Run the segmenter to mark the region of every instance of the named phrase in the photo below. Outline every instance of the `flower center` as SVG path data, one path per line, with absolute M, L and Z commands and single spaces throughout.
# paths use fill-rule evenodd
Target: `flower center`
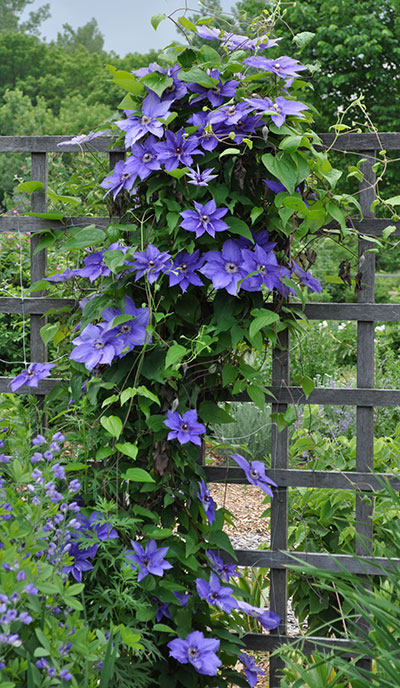
M 142 162 L 146 162 L 144 163 L 150 162 L 153 158 L 153 154 L 146 152 L 142 159 Z
M 34 370 L 33 370 L 30 368 L 29 368 L 26 373 L 29 378 L 33 377 L 34 375 Z
M 229 263 L 225 263 L 225 271 L 230 274 L 233 274 L 238 272 L 238 266 L 232 262 L 227 262 Z
M 181 266 L 181 268 L 180 268 L 182 272 L 187 272 L 187 266 L 184 262 Z
M 170 93 L 174 93 L 176 90 L 176 86 L 174 83 L 166 89 L 165 93 L 170 94 Z
M 150 559 L 148 557 L 144 557 L 142 563 L 144 567 L 147 567 L 150 563 Z
M 210 502 L 210 497 L 207 493 L 205 496 L 204 494 L 203 501 L 203 502 L 207 502 L 206 503 Z
M 276 63 L 274 66 L 275 69 L 278 70 L 279 70 L 281 66 L 280 63 Z
M 219 599 L 219 596 L 217 592 L 213 592 L 215 593 L 212 593 L 210 597 L 211 597 L 211 599 L 215 600 Z
M 104 348 L 105 344 L 99 339 L 97 339 L 94 344 L 94 348 L 96 349 L 100 349 Z
M 151 118 L 149 116 L 143 115 L 141 119 L 142 126 L 143 125 L 147 125 L 151 123 Z
M 183 147 L 181 146 L 177 146 L 175 149 L 175 153 L 177 156 L 181 156 L 183 153 Z
M 258 264 L 257 266 L 257 270 L 259 270 L 261 272 L 265 273 L 266 271 L 266 266 L 263 264 Z
M 194 647 L 190 647 L 188 650 L 188 657 L 192 659 L 197 659 L 198 655 L 198 650 Z
M 259 476 L 259 474 L 257 470 L 253 469 L 250 472 L 251 477 L 257 479 Z
M 209 223 L 210 219 L 211 218 L 207 215 L 202 215 L 201 218 L 202 223 L 205 224 Z
M 236 108 L 233 106 L 231 106 L 228 111 L 228 115 L 231 116 L 235 114 L 236 112 Z
M 216 85 L 218 86 L 215 86 L 211 89 L 213 94 L 219 94 L 220 92 L 220 86 Z
M 121 175 L 120 180 L 120 181 L 124 181 L 130 178 L 131 174 L 129 173 L 125 173 Z
M 125 324 L 121 326 L 120 331 L 123 334 L 127 334 L 131 332 L 131 326 L 127 324 Z
M 154 268 L 156 264 L 155 263 L 153 260 L 150 260 L 148 264 L 149 266 L 149 268 Z
M 183 424 L 182 422 L 181 429 L 182 431 L 187 432 L 189 428 L 189 427 L 188 423 L 184 422 Z
M 275 109 L 276 112 L 280 112 L 281 111 L 279 106 L 275 103 L 272 105 L 273 109 Z

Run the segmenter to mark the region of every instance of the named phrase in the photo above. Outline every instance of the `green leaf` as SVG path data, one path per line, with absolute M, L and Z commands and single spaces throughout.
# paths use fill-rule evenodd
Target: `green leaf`
M 58 321 L 57 323 L 53 324 L 47 324 L 40 328 L 40 335 L 44 345 L 47 345 L 54 337 L 57 332 L 58 332 L 60 324 Z
M 382 235 L 383 239 L 387 239 L 391 234 L 395 232 L 397 228 L 396 227 L 395 225 L 391 225 L 386 227 L 385 227 L 382 232 Z
M 65 243 L 63 247 L 64 250 L 68 250 L 76 248 L 85 248 L 104 241 L 106 237 L 106 235 L 104 231 L 98 228 L 94 224 L 84 228 L 78 228 L 75 230 L 70 230 L 71 236 Z
M 329 201 L 326 206 L 327 212 L 333 217 L 331 218 L 335 219 L 339 224 L 342 230 L 346 228 L 346 215 L 344 211 L 333 203 Z
M 151 24 L 153 27 L 156 31 L 160 23 L 164 21 L 167 17 L 168 16 L 164 13 L 158 13 L 160 14 L 153 15 L 151 18 Z
M 303 136 L 299 135 L 289 135 L 283 139 L 279 145 L 279 149 L 291 152 L 298 149 L 301 144 Z
M 262 161 L 268 171 L 274 175 L 278 181 L 280 181 L 292 196 L 294 194 L 297 182 L 297 168 L 293 162 L 286 156 L 279 158 L 269 153 L 262 156 Z
M 50 200 L 54 203 L 58 202 L 75 206 L 80 204 L 82 200 L 78 197 L 59 195 L 50 189 L 48 189 L 48 196 Z
M 265 327 L 267 327 L 273 323 L 279 321 L 279 315 L 275 312 L 264 309 L 252 309 L 251 314 L 256 317 L 251 323 L 249 329 L 249 335 L 251 339 L 255 336 L 257 332 L 258 332 Z
M 228 217 L 226 220 L 230 230 L 232 233 L 237 234 L 244 237 L 248 239 L 254 244 L 254 240 L 251 231 L 246 223 L 242 220 L 236 217 Z
M 155 481 L 149 473 L 143 469 L 137 468 L 129 468 L 126 473 L 122 475 L 122 478 L 129 481 L 145 483 L 154 483 Z
M 186 348 L 178 344 L 173 344 L 168 350 L 166 357 L 165 363 L 165 367 L 168 368 L 175 364 L 177 362 L 181 360 L 188 352 Z
M 246 388 L 248 394 L 250 398 L 261 411 L 263 411 L 265 407 L 265 394 L 263 388 L 256 385 L 250 385 Z
M 130 72 L 123 70 L 117 70 L 114 66 L 106 64 L 107 68 L 110 70 L 113 75 L 113 79 L 114 83 L 125 90 L 134 95 L 140 95 L 144 91 L 144 87 L 142 83 Z
M 116 445 L 116 449 L 122 453 L 128 456 L 134 460 L 136 459 L 138 451 L 138 447 L 131 443 L 127 442 L 125 443 L 117 443 Z
M 400 195 L 397 195 L 386 200 L 385 202 L 390 205 L 395 206 L 400 205 Z
M 141 82 L 145 84 L 147 88 L 154 92 L 161 98 L 161 97 L 165 90 L 173 84 L 172 78 L 160 73 L 155 71 L 142 77 Z
M 137 389 L 137 393 L 141 396 L 146 398 L 154 402 L 158 405 L 159 405 L 160 407 L 161 403 L 158 397 L 146 387 L 144 385 L 140 385 Z
M 292 40 L 297 44 L 299 48 L 303 48 L 309 44 L 312 41 L 316 34 L 312 32 L 306 31 L 294 35 Z
M 68 587 L 66 591 L 67 594 L 72 596 L 77 595 L 81 593 L 85 587 L 83 583 L 77 583 Z
M 112 249 L 104 252 L 103 258 L 104 262 L 109 268 L 115 274 L 120 266 L 124 265 L 125 259 L 125 255 L 121 250 L 117 249 Z
M 138 642 L 142 636 L 136 632 L 128 627 L 121 625 L 121 639 L 123 644 L 134 649 L 139 649 Z
M 227 155 L 233 155 L 240 154 L 240 149 L 233 147 L 231 147 L 226 149 L 218 156 L 221 158 Z
M 263 214 L 264 210 L 262 207 L 253 207 L 251 211 L 250 216 L 252 224 Z
M 180 179 L 188 172 L 189 168 L 188 167 L 184 167 L 182 168 L 178 168 L 174 170 L 169 171 L 165 170 L 170 176 L 174 178 L 179 180 Z
M 315 388 L 315 384 L 314 382 L 310 377 L 306 376 L 302 376 L 294 379 L 295 383 L 301 386 L 307 398 Z
M 101 424 L 109 434 L 118 439 L 122 431 L 122 421 L 119 417 L 115 416 L 102 416 L 100 420 Z
M 206 63 L 211 62 L 217 64 L 221 62 L 221 57 L 215 49 L 205 43 L 201 48 L 199 52 L 199 58 L 201 61 Z
M 307 213 L 307 207 L 304 202 L 301 198 L 299 194 L 292 196 L 287 196 L 282 199 L 282 205 L 284 206 L 303 213 Z
M 202 401 L 199 407 L 199 416 L 203 421 L 207 423 L 218 424 L 223 424 L 233 422 L 236 420 L 223 409 L 219 407 L 216 403 L 209 401 Z
M 35 212 L 27 212 L 23 215 L 37 217 L 41 219 L 46 219 L 51 220 L 62 221 L 66 213 L 62 212 L 52 211 L 50 212 L 45 212 L 41 213 Z
M 213 88 L 218 84 L 218 80 L 211 77 L 204 70 L 197 66 L 187 71 L 180 71 L 179 78 L 181 81 L 190 83 L 193 82 L 202 86 L 206 88 Z
M 179 54 L 177 59 L 180 65 L 185 69 L 189 69 L 195 61 L 197 56 L 196 51 L 191 48 L 187 48 Z
M 43 182 L 37 181 L 27 181 L 19 184 L 15 187 L 14 191 L 21 192 L 23 192 L 31 194 L 34 192 L 39 191 L 44 189 L 44 185 Z
M 238 374 L 238 369 L 234 366 L 229 363 L 225 363 L 224 367 L 222 371 L 222 377 L 223 385 L 226 386 L 231 383 L 237 378 Z
M 177 635 L 177 631 L 167 625 L 159 623 L 158 623 L 153 626 L 153 630 L 161 632 L 166 632 L 170 634 Z
M 180 16 L 177 21 L 180 25 L 189 30 L 193 31 L 197 33 L 197 29 L 195 25 L 186 17 L 184 16 Z

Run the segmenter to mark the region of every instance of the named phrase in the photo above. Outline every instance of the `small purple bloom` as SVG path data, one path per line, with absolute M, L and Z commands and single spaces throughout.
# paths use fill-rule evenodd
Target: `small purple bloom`
M 136 175 L 142 180 L 148 177 L 152 171 L 161 170 L 161 163 L 159 160 L 159 156 L 157 147 L 157 143 L 154 137 L 150 135 L 143 143 L 141 142 L 136 143 L 131 147 L 132 155 L 127 159 L 130 163 L 130 169 L 135 171 Z
M 51 469 L 54 474 L 55 477 L 59 479 L 64 479 L 66 474 L 65 475 L 65 470 L 63 466 L 62 466 L 58 463 L 57 463 L 53 465 Z
M 195 668 L 197 672 L 204 675 L 215 676 L 218 672 L 218 668 L 221 664 L 221 661 L 216 654 L 220 644 L 219 640 L 211 638 L 206 639 L 201 631 L 193 631 L 184 639 L 177 638 L 166 644 L 170 651 L 170 655 L 182 664 L 190 663 Z
M 240 577 L 241 575 L 236 569 L 235 564 L 231 563 L 226 563 L 218 556 L 214 552 L 209 550 L 206 553 L 211 565 L 214 570 L 222 580 L 229 582 L 230 577 Z
M 28 612 L 24 611 L 19 614 L 18 620 L 22 622 L 24 625 L 28 625 L 33 622 L 33 618 Z
M 256 618 L 258 622 L 262 625 L 264 629 L 268 630 L 272 630 L 278 627 L 282 620 L 279 615 L 272 611 L 256 607 L 244 601 L 238 600 L 237 603 L 238 608 L 245 613 L 253 618 Z
M 43 455 L 44 457 L 47 461 L 51 461 L 53 458 L 53 454 L 50 450 L 46 450 Z
M 77 582 L 81 582 L 82 578 L 82 573 L 91 570 L 94 566 L 87 560 L 95 556 L 98 548 L 97 544 L 86 548 L 85 550 L 79 548 L 78 544 L 72 543 L 68 551 L 68 556 L 73 558 L 73 562 L 71 565 L 63 567 L 62 571 L 65 573 L 71 572 L 73 577 Z
M 210 236 L 215 237 L 215 232 L 223 231 L 229 228 L 226 222 L 220 219 L 228 212 L 228 208 L 223 208 L 217 209 L 215 201 L 212 199 L 204 205 L 194 201 L 196 210 L 186 210 L 179 213 L 184 219 L 180 226 L 185 229 L 196 233 L 196 238 L 201 237 L 206 231 Z
M 294 261 L 292 261 L 292 268 L 293 274 L 297 276 L 301 281 L 307 287 L 310 292 L 314 292 L 321 293 L 322 286 L 318 279 L 314 278 L 310 272 L 305 271 Z
M 42 669 L 47 668 L 49 665 L 48 661 L 44 658 L 40 658 L 39 660 L 36 660 L 35 664 L 37 668 Z
M 94 139 L 98 137 L 106 134 L 108 132 L 105 130 L 95 132 L 91 131 L 86 135 L 84 134 L 78 135 L 67 141 L 62 141 L 64 142 L 57 143 L 57 147 L 68 147 L 77 145 L 81 146 L 90 142 Z
M 172 267 L 168 273 L 170 286 L 179 285 L 183 293 L 185 292 L 189 285 L 203 286 L 203 283 L 199 276 L 195 273 L 195 270 L 199 270 L 204 264 L 204 259 L 199 257 L 199 250 L 195 250 L 192 255 L 191 255 L 184 251 L 182 251 L 175 256 Z
M 169 547 L 163 547 L 157 548 L 156 540 L 150 540 L 146 545 L 144 549 L 140 543 L 131 540 L 131 544 L 134 551 L 126 551 L 126 558 L 133 562 L 132 567 L 139 569 L 138 582 L 139 582 L 145 577 L 150 574 L 162 577 L 165 570 L 173 568 L 171 564 L 164 559 L 168 551 Z
M 215 289 L 220 289 L 225 288 L 228 293 L 235 297 L 239 288 L 238 282 L 244 279 L 248 274 L 243 267 L 243 259 L 240 247 L 236 241 L 232 240 L 227 240 L 223 245 L 222 252 L 210 251 L 205 254 L 206 263 L 199 271 L 211 280 Z
M 37 436 L 32 439 L 32 445 L 37 446 L 38 446 L 46 442 L 46 440 L 44 436 L 40 434 L 37 435 Z
M 55 668 L 54 667 L 50 667 L 47 669 L 47 673 L 49 677 L 56 677 L 57 673 Z
M 77 518 L 77 528 L 79 532 L 89 536 L 93 535 L 95 533 L 99 540 L 103 541 L 111 539 L 118 539 L 118 534 L 107 519 L 105 515 L 98 511 L 93 511 L 89 518 L 89 519 L 82 515 Z
M 71 270 L 70 268 L 67 268 L 64 272 L 60 273 L 56 273 L 52 275 L 45 278 L 48 282 L 49 281 L 56 283 L 66 282 L 74 277 L 76 273 L 75 270 Z
M 232 609 L 237 607 L 237 601 L 232 597 L 233 589 L 229 587 L 221 586 L 218 576 L 213 572 L 211 572 L 209 582 L 205 581 L 204 579 L 198 578 L 196 580 L 196 588 L 200 598 L 205 599 L 208 603 L 208 604 L 216 606 L 226 613 L 230 613 Z
M 43 461 L 43 454 L 39 452 L 34 452 L 34 453 L 31 458 L 31 462 L 34 464 L 40 462 L 42 459 Z
M 298 101 L 290 100 L 283 97 L 277 97 L 275 101 L 271 106 L 270 110 L 271 118 L 279 129 L 284 123 L 287 116 L 301 116 L 302 111 L 309 109 L 308 106 Z
M 169 611 L 169 607 L 168 603 L 163 603 L 159 600 L 156 599 L 157 608 L 156 615 L 156 621 L 157 623 L 161 621 L 161 620 L 164 616 L 169 619 L 171 619 L 171 616 Z
M 298 72 L 306 70 L 308 68 L 300 64 L 298 60 L 293 59 L 287 56 L 283 56 L 276 59 L 270 59 L 260 56 L 255 56 L 253 57 L 245 58 L 243 62 L 255 68 L 264 71 L 270 72 L 285 80 L 285 86 L 289 87 L 293 82 L 294 78 L 299 76 Z
M 0 453 L 0 463 L 4 463 L 7 464 L 11 460 L 11 456 L 7 455 L 3 454 L 5 453 Z
M 111 272 L 110 268 L 106 264 L 104 260 L 104 251 L 91 253 L 85 257 L 84 262 L 85 267 L 75 270 L 76 275 L 87 278 L 92 282 L 102 276 L 105 277 L 110 276 Z
M 186 174 L 187 177 L 189 177 L 188 183 L 193 185 L 200 186 L 207 186 L 209 181 L 217 177 L 219 175 L 215 175 L 209 174 L 215 170 L 212 168 L 208 168 L 200 172 L 199 166 L 197 164 L 197 171 L 193 169 L 189 169 Z
M 277 261 L 275 254 L 271 251 L 266 252 L 261 246 L 255 244 L 254 251 L 246 249 L 242 249 L 243 267 L 247 274 L 256 273 L 244 280 L 241 285 L 244 290 L 251 291 L 256 291 L 260 290 L 263 283 L 270 291 L 275 288 L 279 289 L 281 285 L 280 278 L 281 269 Z
M 128 119 L 114 122 L 120 129 L 126 132 L 125 141 L 125 147 L 129 148 L 148 133 L 152 134 L 158 138 L 161 138 L 163 134 L 163 125 L 157 118 L 168 118 L 171 101 L 167 101 L 161 102 L 158 96 L 154 93 L 150 93 L 144 100 L 142 104 L 142 115 L 133 117 L 129 116 Z M 125 111 L 125 114 L 129 115 L 133 114 L 133 111 Z
M 27 594 L 33 595 L 37 595 L 38 594 L 38 590 L 32 583 L 28 583 L 24 588 L 24 592 Z
M 167 272 L 171 264 L 171 256 L 166 252 L 160 252 L 154 245 L 149 244 L 146 250 L 147 251 L 135 253 L 135 259 L 133 266 L 137 272 L 135 280 L 136 282 L 145 274 L 150 284 L 155 282 L 161 273 Z
M 124 189 L 128 191 L 132 191 L 132 195 L 136 189 L 131 190 L 137 175 L 133 159 L 130 158 L 126 161 L 120 160 L 115 165 L 111 174 L 104 179 L 100 184 L 101 187 L 108 190 L 105 196 L 112 192 L 113 194 L 113 199 L 115 200 L 118 193 Z M 74 274 L 79 274 L 75 269 Z
M 265 676 L 265 672 L 259 667 L 255 663 L 254 658 L 243 652 L 238 655 L 238 659 L 243 663 L 246 677 L 251 688 L 255 688 L 253 687 L 257 684 L 258 676 Z
M 199 424 L 196 410 L 190 410 L 186 412 L 181 416 L 177 411 L 173 412 L 168 409 L 168 416 L 164 423 L 167 427 L 171 429 L 167 438 L 168 440 L 177 439 L 180 444 L 185 444 L 189 441 L 201 447 L 200 435 L 206 432 L 206 428 L 201 422 Z
M 72 678 L 72 674 L 66 669 L 62 669 L 59 673 L 59 678 L 60 678 L 65 681 L 70 681 Z
M 270 485 L 277 487 L 277 484 L 265 474 L 265 464 L 259 461 L 254 461 L 250 464 L 244 457 L 239 454 L 235 454 L 230 457 L 244 470 L 247 479 L 250 483 L 259 487 L 267 494 L 272 497 L 273 495 Z
M 57 431 L 52 437 L 52 441 L 63 443 L 65 440 L 65 436 L 59 431 Z
M 188 600 L 192 595 L 190 593 L 186 592 L 182 593 L 177 591 L 173 591 L 173 593 L 176 598 L 181 604 L 184 607 L 186 607 Z
M 80 336 L 74 339 L 75 348 L 70 355 L 70 359 L 75 361 L 84 363 L 87 370 L 91 370 L 100 364 L 110 365 L 114 359 L 121 354 L 123 347 L 123 343 L 118 340 L 114 333 L 106 331 L 104 323 L 97 325 L 89 324 L 85 327 Z
M 149 308 L 137 308 L 131 298 L 126 295 L 125 302 L 124 315 L 130 315 L 132 319 L 118 325 L 114 329 L 111 322 L 122 313 L 119 309 L 109 308 L 102 311 L 102 317 L 107 323 L 107 330 L 116 334 L 121 341 L 124 351 L 128 346 L 131 351 L 135 345 L 141 345 L 145 342 L 151 342 L 151 339 L 146 330 L 149 319 Z
M 193 162 L 193 155 L 203 155 L 203 152 L 198 148 L 199 140 L 195 137 L 184 138 L 184 129 L 181 129 L 176 135 L 170 131 L 166 131 L 166 141 L 158 144 L 159 159 L 164 165 L 166 171 L 171 171 L 179 167 L 179 165 L 187 166 L 191 166 Z
M 21 581 L 26 580 L 26 573 L 22 570 L 18 571 L 16 578 L 17 581 Z
M 214 522 L 216 517 L 215 512 L 216 504 L 212 497 L 211 498 L 210 492 L 207 488 L 205 481 L 202 478 L 199 483 L 200 492 L 197 493 L 197 496 L 202 503 L 204 508 L 205 514 L 210 524 Z
M 223 104 L 224 98 L 230 99 L 235 96 L 237 87 L 240 83 L 236 80 L 230 80 L 223 83 L 221 80 L 219 71 L 216 69 L 212 69 L 209 73 L 210 78 L 216 79 L 215 85 L 211 88 L 201 86 L 196 83 L 189 83 L 188 86 L 189 90 L 197 94 L 191 101 L 191 104 L 196 103 L 206 98 L 207 98 L 214 107 L 218 107 Z
M 54 366 L 56 364 L 31 363 L 30 366 L 11 381 L 10 386 L 13 393 L 19 388 L 25 384 L 30 387 L 37 387 L 40 380 L 44 379 L 50 375 L 50 371 Z
M 81 489 L 81 485 L 79 481 L 76 479 L 74 479 L 69 483 L 68 488 L 68 492 L 71 494 L 73 494 L 77 492 Z

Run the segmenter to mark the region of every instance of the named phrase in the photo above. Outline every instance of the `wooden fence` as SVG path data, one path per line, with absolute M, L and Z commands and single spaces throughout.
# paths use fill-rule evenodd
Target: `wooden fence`
M 236 550 L 239 565 L 270 568 L 270 607 L 283 618 L 278 629 L 267 634 L 247 634 L 245 638 L 247 648 L 271 652 L 283 643 L 296 642 L 299 638 L 287 635 L 287 565 L 293 563 L 292 553 L 299 560 L 333 571 L 344 569 L 361 574 L 376 574 L 379 566 L 386 565 L 386 559 L 372 557 L 373 528 L 372 523 L 373 505 L 363 500 L 363 495 L 379 490 L 381 477 L 388 477 L 395 490 L 400 490 L 400 479 L 382 474 L 374 474 L 373 440 L 374 436 L 374 406 L 392 407 L 400 406 L 400 390 L 374 389 L 374 321 L 400 322 L 400 304 L 374 304 L 375 254 L 366 252 L 371 246 L 370 242 L 359 239 L 359 268 L 362 283 L 357 304 L 313 303 L 306 306 L 305 312 L 310 320 L 324 320 L 357 321 L 357 387 L 353 389 L 316 388 L 306 399 L 302 389 L 290 385 L 289 364 L 289 338 L 287 332 L 283 333 L 273 356 L 271 391 L 277 400 L 271 404 L 273 412 L 284 412 L 289 404 L 310 404 L 355 406 L 357 414 L 356 470 L 344 472 L 289 469 L 289 437 L 287 428 L 280 432 L 273 425 L 270 476 L 278 485 L 271 507 L 271 547 L 268 551 Z M 356 542 L 355 555 L 297 552 L 288 552 L 288 491 L 290 487 L 301 487 L 356 491 Z M 367 160 L 363 165 L 364 179 L 360 186 L 360 201 L 365 219 L 354 223 L 355 228 L 367 236 L 380 236 L 386 226 L 396 224 L 395 236 L 400 234 L 400 223 L 375 218 L 370 210 L 375 194 L 375 176 L 372 168 L 379 150 L 400 150 L 400 133 L 377 134 L 345 134 L 336 141 L 335 150 L 360 152 Z M 44 213 L 47 209 L 46 191 L 48 178 L 47 161 L 48 153 L 61 151 L 56 145 L 68 137 L 0 137 L 0 153 L 30 153 L 32 160 L 32 179 L 43 182 L 44 190 L 32 194 L 32 211 Z M 31 232 L 31 282 L 44 278 L 46 271 L 46 251 L 34 252 L 39 240 L 35 233 L 45 229 L 94 224 L 103 228 L 110 220 L 105 217 L 64 218 L 63 222 L 46 220 L 34 217 L 2 216 L 0 220 L 0 232 Z M 31 298 L 0 298 L 0 312 L 29 315 L 31 322 L 30 361 L 46 362 L 46 349 L 41 341 L 39 331 L 44 322 L 44 314 L 50 309 L 66 305 L 70 300 L 46 297 L 43 293 Z M 224 483 L 248 483 L 241 469 L 205 466 L 208 481 Z M 319 644 L 346 647 L 346 641 L 310 638 L 303 648 L 311 653 Z M 270 664 L 270 688 L 279 686 L 280 659 L 272 656 Z M 42 380 L 37 390 L 38 395 L 47 394 L 58 380 Z M 93 149 L 106 152 L 111 140 L 105 137 L 92 141 Z M 111 168 L 125 153 L 115 149 L 109 155 Z M 9 392 L 9 378 L 0 377 L 0 392 Z M 324 145 L 333 143 L 333 135 L 322 135 Z M 32 389 L 23 386 L 18 392 L 32 394 Z M 79 146 L 68 148 L 68 152 L 80 152 Z M 390 561 L 400 566 L 400 560 Z

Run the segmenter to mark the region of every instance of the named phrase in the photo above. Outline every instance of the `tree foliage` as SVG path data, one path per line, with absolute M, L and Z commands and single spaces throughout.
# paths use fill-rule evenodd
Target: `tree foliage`
M 50 17 L 50 4 L 46 3 L 35 11 L 30 12 L 27 20 L 23 22 L 20 21 L 20 16 L 28 5 L 32 4 L 33 0 L 0 0 L 0 31 L 19 31 L 37 34 L 41 23 Z

